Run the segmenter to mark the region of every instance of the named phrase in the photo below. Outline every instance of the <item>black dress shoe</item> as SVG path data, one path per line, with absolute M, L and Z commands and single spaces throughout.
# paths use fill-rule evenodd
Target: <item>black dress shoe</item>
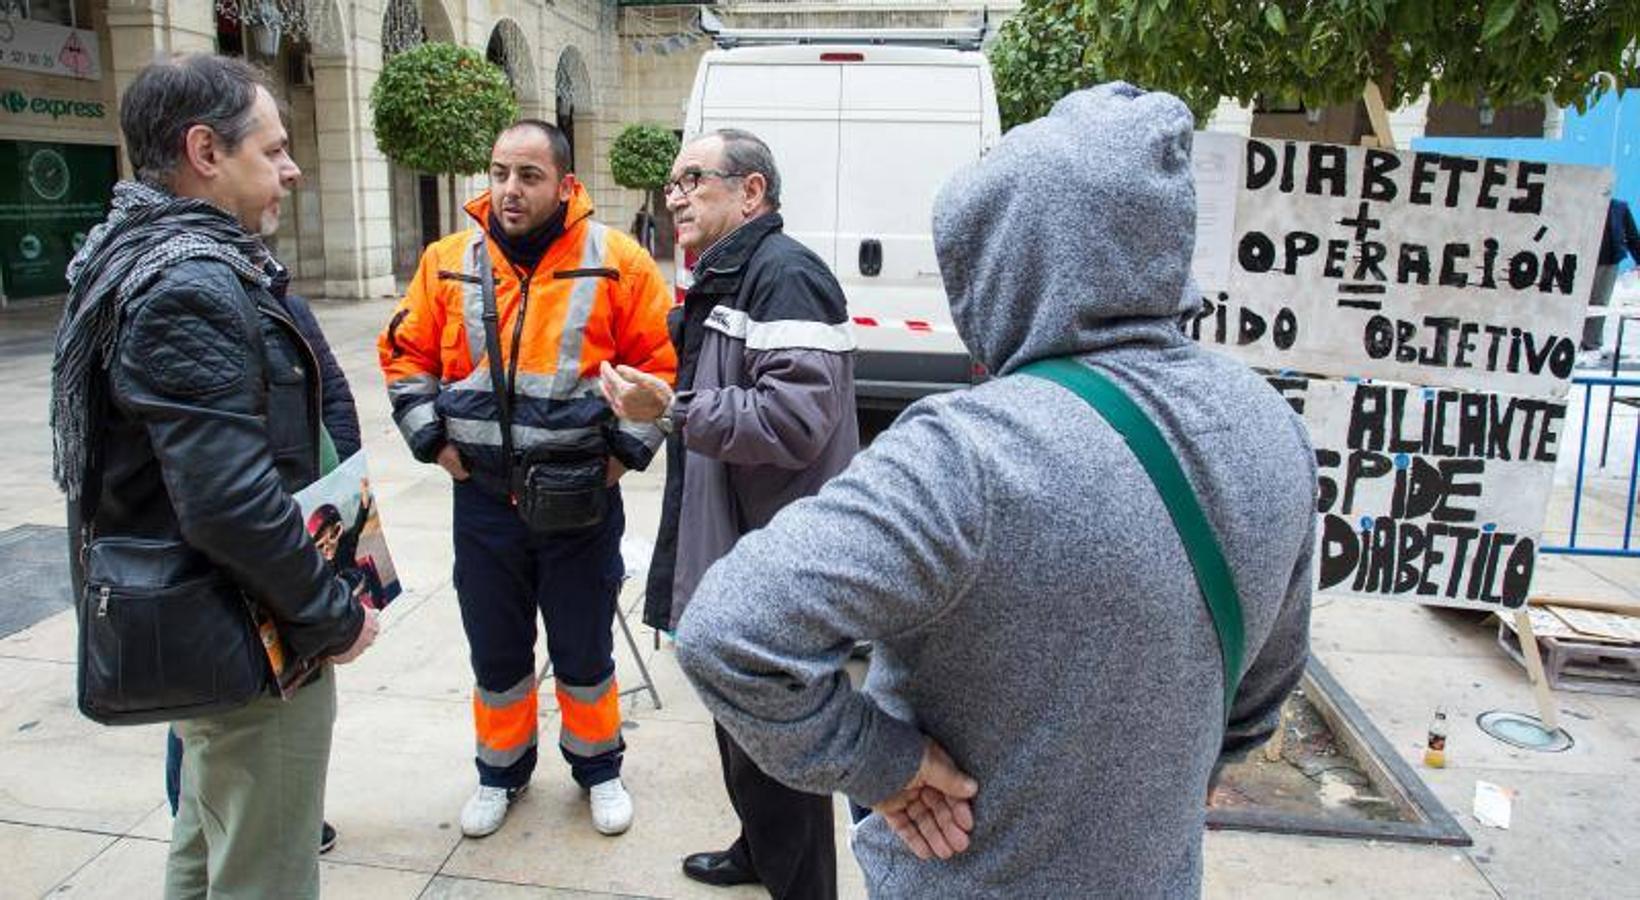
M 726 851 L 697 853 L 687 856 L 683 862 L 683 871 L 686 876 L 698 882 L 716 886 L 728 886 L 758 883 L 759 879 L 755 873 L 743 867 Z

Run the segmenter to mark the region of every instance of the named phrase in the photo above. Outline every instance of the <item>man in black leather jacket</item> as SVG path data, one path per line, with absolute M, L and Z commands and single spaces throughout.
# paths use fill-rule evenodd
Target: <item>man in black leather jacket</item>
M 70 498 L 71 521 L 81 525 L 92 563 L 75 576 L 98 583 L 97 542 L 142 541 L 150 558 L 189 579 L 161 589 L 177 592 L 207 576 L 227 581 L 272 620 L 287 661 L 352 661 L 375 639 L 375 612 L 360 608 L 311 542 L 292 494 L 320 475 L 321 366 L 284 306 L 270 292 L 270 259 L 261 239 L 277 229 L 280 202 L 300 173 L 289 157 L 278 107 L 258 72 L 236 59 L 187 55 L 151 65 L 138 74 L 122 99 L 121 124 L 138 181 L 117 184 L 112 212 L 69 266 L 71 293 L 57 341 L 52 412 L 58 481 Z M 174 721 L 184 745 L 182 797 L 173 832 L 166 882 L 166 897 L 245 896 L 318 897 L 317 841 L 335 708 L 335 683 L 326 665 L 287 700 L 267 691 L 232 710 Z M 161 623 L 187 630 L 199 625 L 175 611 Z
M 321 327 L 307 300 L 302 296 L 288 293 L 289 273 L 283 266 L 271 267 L 269 291 L 281 302 L 294 325 L 312 349 L 318 364 L 323 398 L 321 424 L 334 443 L 339 460 L 345 460 L 362 449 L 360 428 L 355 401 L 344 372 L 335 358 Z M 177 815 L 180 799 L 182 744 L 173 731 L 168 733 L 166 746 L 165 787 L 171 815 Z M 322 827 L 319 843 L 321 855 L 333 848 L 337 840 L 337 831 L 326 821 Z

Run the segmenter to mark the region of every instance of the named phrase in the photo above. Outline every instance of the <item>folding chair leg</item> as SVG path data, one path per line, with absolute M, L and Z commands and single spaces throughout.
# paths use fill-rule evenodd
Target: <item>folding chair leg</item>
M 657 710 L 662 709 L 662 702 L 649 671 L 643 660 L 640 649 L 635 640 L 626 621 L 624 612 L 617 610 L 617 619 L 624 636 L 643 677 L 643 682 L 639 686 L 620 692 L 624 695 L 641 692 L 647 690 L 651 697 Z
M 620 697 L 648 691 L 658 711 L 663 705 L 652 677 L 644 661 L 639 647 L 626 621 L 626 612 L 617 606 L 615 618 L 621 629 L 625 640 L 642 675 L 642 681 L 638 686 L 620 691 Z M 538 674 L 537 683 L 541 684 L 551 677 L 552 669 L 551 659 L 547 658 Z M 659 631 L 655 635 L 655 649 L 659 650 Z

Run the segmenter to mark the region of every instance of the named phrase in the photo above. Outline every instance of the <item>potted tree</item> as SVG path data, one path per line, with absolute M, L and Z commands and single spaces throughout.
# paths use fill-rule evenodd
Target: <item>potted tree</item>
M 448 176 L 450 231 L 461 227 L 455 177 L 487 170 L 493 143 L 498 134 L 518 117 L 518 105 L 505 73 L 472 49 L 447 43 L 429 42 L 411 48 L 388 59 L 371 93 L 374 135 L 379 148 L 392 161 L 415 171 Z
M 666 239 L 662 248 L 655 210 L 659 192 L 666 180 L 679 149 L 679 140 L 671 130 L 648 124 L 632 124 L 622 130 L 611 145 L 610 156 L 612 175 L 619 186 L 644 192 L 644 201 L 634 220 L 633 234 L 651 255 L 671 257 L 671 240 Z

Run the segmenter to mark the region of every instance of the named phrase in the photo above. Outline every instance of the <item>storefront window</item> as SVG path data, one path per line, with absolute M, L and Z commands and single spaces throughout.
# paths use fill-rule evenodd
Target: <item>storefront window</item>
M 47 23 L 77 27 L 90 27 L 90 0 L 0 0 L 0 18 L 24 18 Z
M 0 140 L 0 279 L 9 298 L 47 296 L 66 292 L 67 286 L 64 274 L 68 262 L 91 230 L 106 215 L 116 175 L 116 152 L 114 147 L 47 142 Z

